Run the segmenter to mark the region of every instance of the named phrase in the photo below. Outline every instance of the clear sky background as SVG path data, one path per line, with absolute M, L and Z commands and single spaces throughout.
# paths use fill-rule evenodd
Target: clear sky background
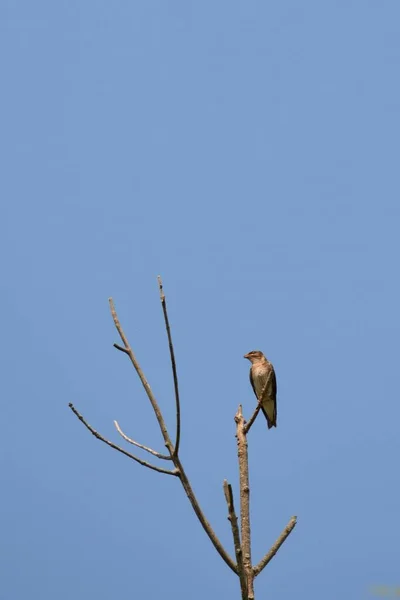
M 148 1 L 7 1 L 0 2 L 1 118 L 1 425 L 0 599 L 74 600 L 123 598 L 239 598 L 238 581 L 214 550 L 195 517 L 177 479 L 148 471 L 95 440 L 67 408 L 71 400 L 95 428 L 119 444 L 112 420 L 117 418 L 129 435 L 162 451 L 162 440 L 148 402 L 127 357 L 112 348 L 118 338 L 108 311 L 108 296 L 114 297 L 121 320 L 174 433 L 173 386 L 155 276 L 163 275 L 179 370 L 182 401 L 182 458 L 201 505 L 224 544 L 233 551 L 222 490 L 222 479 L 229 478 L 237 495 L 237 465 L 233 415 L 241 402 L 248 417 L 255 404 L 243 353 L 261 348 L 274 364 L 278 380 L 278 428 L 268 431 L 264 419 L 257 419 L 249 439 L 254 562 L 267 551 L 292 515 L 299 515 L 295 531 L 255 584 L 258 599 L 359 600 L 371 598 L 371 585 L 400 586 L 399 551 L 399 277 L 400 3 L 396 1 Z

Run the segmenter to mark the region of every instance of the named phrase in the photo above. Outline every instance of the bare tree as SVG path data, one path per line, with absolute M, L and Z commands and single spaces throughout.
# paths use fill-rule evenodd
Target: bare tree
M 114 421 L 117 431 L 125 441 L 147 452 L 160 460 L 170 461 L 174 468 L 166 469 L 148 462 L 129 452 L 105 438 L 91 426 L 70 402 L 69 406 L 72 411 L 85 426 L 96 438 L 142 465 L 157 472 L 177 477 L 181 483 L 197 517 L 210 540 L 221 557 L 230 568 L 239 578 L 242 600 L 254 600 L 254 580 L 261 572 L 274 556 L 296 525 L 297 518 L 293 516 L 274 544 L 259 562 L 254 567 L 251 558 L 250 498 L 247 436 L 260 410 L 264 392 L 267 388 L 268 380 L 258 400 L 258 404 L 250 420 L 246 422 L 240 404 L 235 416 L 238 460 L 239 466 L 240 512 L 240 531 L 236 513 L 231 485 L 224 479 L 223 488 L 228 510 L 228 520 L 230 521 L 236 560 L 231 557 L 221 543 L 201 509 L 182 464 L 179 453 L 181 425 L 179 389 L 176 364 L 164 292 L 161 278 L 158 277 L 160 297 L 168 340 L 175 393 L 176 413 L 176 428 L 175 443 L 171 441 L 164 419 L 156 399 L 128 341 L 119 321 L 112 298 L 109 301 L 112 318 L 123 345 L 114 344 L 115 348 L 128 356 L 139 377 L 156 416 L 168 454 L 162 454 L 128 437 L 122 430 L 118 422 Z

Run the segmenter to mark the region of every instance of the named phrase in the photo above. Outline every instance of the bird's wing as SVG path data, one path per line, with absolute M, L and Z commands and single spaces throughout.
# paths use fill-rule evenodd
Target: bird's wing
M 273 366 L 271 364 L 271 370 L 269 375 L 268 390 L 266 395 L 267 397 L 263 399 L 263 404 L 261 407 L 263 413 L 267 421 L 269 430 L 273 426 L 277 427 L 277 402 L 276 398 L 277 390 L 277 386 L 276 377 Z
M 253 380 L 252 372 L 252 368 L 250 368 L 249 375 L 250 382 L 253 389 L 254 393 L 257 399 L 257 395 L 255 387 Z
M 277 390 L 277 384 L 275 372 L 273 367 L 271 364 L 271 387 L 272 395 L 275 399 L 276 402 Z
M 269 429 L 273 424 L 276 428 L 277 422 L 277 384 L 275 372 L 273 367 L 271 364 L 271 390 L 272 394 L 271 394 L 274 405 L 272 424 L 268 423 L 268 424 Z

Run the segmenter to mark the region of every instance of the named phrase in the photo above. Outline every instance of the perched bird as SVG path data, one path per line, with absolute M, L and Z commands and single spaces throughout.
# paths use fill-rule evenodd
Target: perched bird
M 243 355 L 247 359 L 252 363 L 250 370 L 250 381 L 257 400 L 261 402 L 261 409 L 266 417 L 269 428 L 277 426 L 277 404 L 276 400 L 277 390 L 277 386 L 275 372 L 272 364 L 266 358 L 262 352 L 256 350 Z

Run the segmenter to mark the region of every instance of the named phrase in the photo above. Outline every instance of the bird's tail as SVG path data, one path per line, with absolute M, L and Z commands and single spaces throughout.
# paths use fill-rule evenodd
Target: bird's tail
M 269 401 L 266 407 L 262 406 L 262 410 L 265 417 L 267 421 L 268 426 L 268 430 L 269 429 L 273 427 L 277 427 L 277 422 L 276 407 L 271 403 Z

